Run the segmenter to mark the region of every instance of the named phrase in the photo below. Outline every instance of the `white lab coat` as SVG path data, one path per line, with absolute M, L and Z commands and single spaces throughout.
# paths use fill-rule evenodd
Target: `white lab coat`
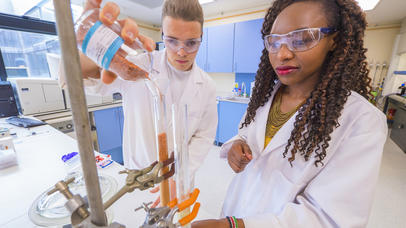
M 295 120 L 295 115 L 287 121 L 264 149 L 265 131 L 267 119 L 273 96 L 269 100 L 266 104 L 257 110 L 254 122 L 239 131 L 239 135 L 245 136 L 252 152 L 253 158 L 243 172 L 236 174 L 229 187 L 223 206 L 222 216 L 234 216 L 243 218 L 246 228 L 277 227 L 346 227 L 366 227 L 373 199 L 374 191 L 377 181 L 383 148 L 387 135 L 386 116 L 356 92 L 352 92 L 345 105 L 339 120 L 340 126 L 332 132 L 323 167 L 315 167 L 313 158 L 305 162 L 303 156 L 297 154 L 292 167 L 283 154 Z M 222 147 L 221 156 L 226 157 L 232 141 L 240 136 L 236 136 Z
M 171 103 L 188 104 L 188 109 L 189 167 L 191 177 L 204 161 L 205 157 L 213 144 L 217 125 L 217 117 L 216 92 L 215 85 L 211 78 L 194 63 L 191 72 L 190 77 L 185 88 L 168 88 L 169 81 L 168 76 L 168 64 L 165 50 L 157 52 L 153 51 L 154 61 L 154 69 L 158 70 L 160 74 L 153 74 L 154 79 L 159 83 L 161 92 L 165 94 L 166 107 L 168 126 L 168 143 L 169 151 L 173 151 L 171 107 Z M 153 110 L 152 105 L 153 101 L 149 91 L 145 84 L 144 80 L 132 81 L 125 81 L 119 78 L 111 84 L 107 85 L 96 79 L 85 80 L 87 93 L 106 95 L 118 92 L 122 94 L 124 117 L 123 144 L 123 156 L 124 164 L 125 168 L 140 169 L 145 167 L 157 160 L 155 132 L 153 121 Z M 146 54 L 134 56 L 128 59 L 145 70 L 149 68 L 149 60 Z M 173 101 L 171 97 L 171 90 L 185 90 L 179 101 Z

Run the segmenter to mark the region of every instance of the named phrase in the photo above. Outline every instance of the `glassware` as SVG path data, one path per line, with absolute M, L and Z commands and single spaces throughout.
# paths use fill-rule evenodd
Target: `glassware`
M 142 52 L 145 52 L 140 42 L 137 38 L 134 43 L 129 46 L 124 44 L 124 40 L 120 37 L 121 28 L 119 24 L 116 22 L 110 26 L 103 24 L 99 19 L 99 15 L 100 9 L 92 9 L 85 12 L 78 20 L 75 24 L 75 30 L 78 47 L 82 52 L 85 55 L 94 61 L 98 66 L 113 72 L 125 80 L 136 80 L 142 78 L 148 78 L 148 72 L 132 63 L 126 57 L 130 55 L 136 55 Z M 150 60 L 152 63 L 152 55 L 149 53 Z M 103 81 L 107 84 L 112 82 Z
M 188 112 L 186 104 L 181 104 L 179 105 L 173 104 L 172 107 L 173 138 L 174 142 L 175 162 L 175 170 L 176 192 L 177 198 L 179 203 L 183 202 L 183 201 L 188 199 L 192 188 L 189 173 L 189 164 L 188 141 L 188 121 L 187 114 Z M 178 214 L 178 219 L 181 219 L 186 216 L 190 214 L 190 208 L 187 208 Z M 190 224 L 188 224 L 183 227 L 190 227 Z

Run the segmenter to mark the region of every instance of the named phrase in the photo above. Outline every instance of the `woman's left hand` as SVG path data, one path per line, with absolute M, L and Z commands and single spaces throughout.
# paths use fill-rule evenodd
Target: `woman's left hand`
M 228 219 L 211 219 L 207 220 L 202 220 L 193 222 L 191 227 L 194 228 L 212 228 L 214 227 L 219 228 L 229 228 L 229 224 L 227 220 Z

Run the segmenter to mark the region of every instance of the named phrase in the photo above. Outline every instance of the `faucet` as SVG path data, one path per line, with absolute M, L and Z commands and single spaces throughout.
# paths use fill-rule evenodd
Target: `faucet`
M 242 82 L 241 87 L 242 93 L 242 97 L 245 97 L 243 98 L 247 97 L 246 88 L 246 86 L 244 82 Z

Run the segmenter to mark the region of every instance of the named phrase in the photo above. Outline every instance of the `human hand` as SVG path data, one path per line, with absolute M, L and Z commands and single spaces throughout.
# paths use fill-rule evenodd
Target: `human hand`
M 136 49 L 140 48 L 138 42 L 134 42 L 137 38 L 145 49 L 150 52 L 155 49 L 155 42 L 150 38 L 139 34 L 138 26 L 134 20 L 128 18 L 121 20 L 117 19 L 120 13 L 120 9 L 118 5 L 112 2 L 107 2 L 104 7 L 100 11 L 99 18 L 102 23 L 109 26 L 113 25 L 116 21 L 120 26 L 121 30 L 115 32 L 119 32 L 124 41 L 127 46 L 132 47 Z M 110 71 L 103 69 L 101 72 L 101 77 L 102 81 L 106 84 L 110 84 L 117 78 L 116 74 Z M 96 8 L 100 8 L 101 0 L 87 0 L 84 8 L 84 12 L 88 10 Z M 88 73 L 86 71 L 82 70 L 84 73 Z M 94 72 L 91 73 L 94 74 Z
M 230 166 L 236 173 L 242 172 L 245 168 L 248 163 L 252 160 L 252 153 L 248 145 L 245 141 L 241 140 L 238 140 L 234 141 L 228 153 L 227 159 Z
M 227 220 L 228 219 L 211 219 L 207 220 L 202 220 L 193 222 L 191 227 L 194 228 L 210 228 L 214 227 L 219 228 L 229 228 L 229 224 Z

